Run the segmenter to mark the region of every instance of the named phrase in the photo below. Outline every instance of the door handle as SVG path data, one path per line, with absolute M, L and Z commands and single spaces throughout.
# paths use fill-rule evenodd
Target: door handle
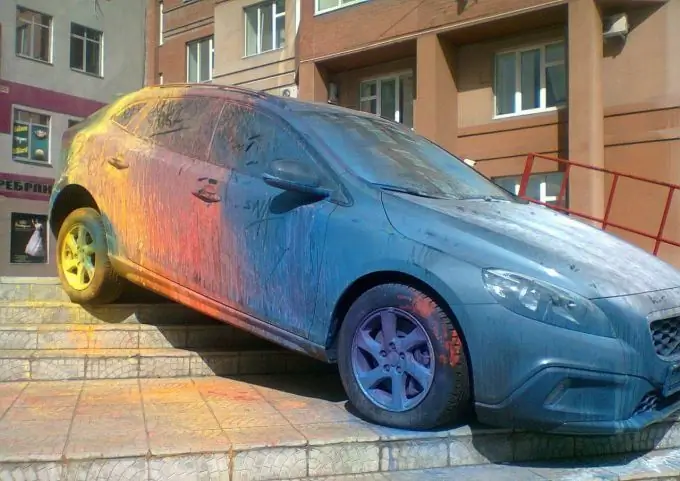
M 200 189 L 193 191 L 193 195 L 207 203 L 215 203 L 221 201 L 221 196 L 211 189 L 206 189 L 205 187 L 201 187 Z
M 129 168 L 129 164 L 123 162 L 120 158 L 116 157 L 112 157 L 106 160 L 111 165 L 117 169 L 121 170 Z

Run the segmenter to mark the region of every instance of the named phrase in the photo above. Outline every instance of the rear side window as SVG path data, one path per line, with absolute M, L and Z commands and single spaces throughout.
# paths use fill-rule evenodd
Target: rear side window
M 144 112 L 145 114 L 135 130 L 136 134 L 156 144 L 185 156 L 205 161 L 207 157 L 214 129 L 219 117 L 223 104 L 221 100 L 215 98 L 194 96 L 195 97 L 169 98 L 159 99 L 151 104 Z
M 127 107 L 120 112 L 113 116 L 112 120 L 116 123 L 125 128 L 129 128 L 132 121 L 139 113 L 145 105 L 143 102 L 138 102 Z

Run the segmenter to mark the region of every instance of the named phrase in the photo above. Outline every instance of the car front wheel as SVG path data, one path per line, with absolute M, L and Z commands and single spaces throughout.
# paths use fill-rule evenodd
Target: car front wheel
M 456 421 L 468 410 L 470 401 L 468 363 L 460 335 L 451 319 L 433 299 L 416 289 L 400 284 L 384 284 L 366 291 L 351 306 L 341 326 L 339 336 L 339 368 L 343 384 L 351 403 L 364 418 L 382 425 L 404 429 L 429 429 Z
M 122 281 L 113 270 L 109 260 L 105 231 L 100 214 L 93 208 L 80 208 L 73 211 L 64 221 L 59 231 L 57 242 L 57 267 L 62 286 L 71 300 L 76 303 L 83 304 L 102 304 L 115 301 L 122 293 Z

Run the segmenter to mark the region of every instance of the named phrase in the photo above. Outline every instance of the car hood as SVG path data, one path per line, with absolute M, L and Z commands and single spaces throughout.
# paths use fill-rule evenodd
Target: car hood
M 405 236 L 480 267 L 502 268 L 529 275 L 568 289 L 590 298 L 615 297 L 672 288 L 680 286 L 680 271 L 651 254 L 608 233 L 545 207 L 529 203 L 466 200 L 432 199 L 398 193 L 384 192 L 382 197 L 386 215 L 395 229 Z

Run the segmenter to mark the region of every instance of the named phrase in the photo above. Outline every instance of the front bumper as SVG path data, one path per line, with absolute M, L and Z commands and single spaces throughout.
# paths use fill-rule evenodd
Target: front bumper
M 654 311 L 680 306 L 680 289 L 664 291 L 664 305 L 659 305 L 659 296 L 641 295 L 597 301 L 610 319 L 616 319 L 617 338 L 606 338 L 555 327 L 517 315 L 498 305 L 485 304 L 465 307 L 465 313 L 461 322 L 470 354 L 477 414 L 481 422 L 500 426 L 568 434 L 612 434 L 639 430 L 668 418 L 680 409 L 680 359 L 666 359 L 658 357 L 652 343 L 646 316 Z M 669 384 L 670 375 L 676 376 Z

